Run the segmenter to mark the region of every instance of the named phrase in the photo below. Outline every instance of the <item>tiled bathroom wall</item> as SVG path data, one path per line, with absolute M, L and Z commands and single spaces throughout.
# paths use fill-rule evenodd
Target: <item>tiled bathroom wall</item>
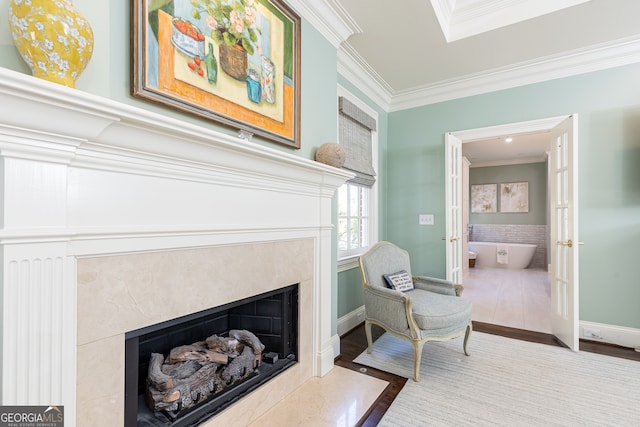
M 512 243 L 524 243 L 537 245 L 534 256 L 529 268 L 536 268 L 547 269 L 548 263 L 548 245 L 549 227 L 546 225 L 528 225 L 506 224 L 471 224 L 469 241 L 476 241 Z

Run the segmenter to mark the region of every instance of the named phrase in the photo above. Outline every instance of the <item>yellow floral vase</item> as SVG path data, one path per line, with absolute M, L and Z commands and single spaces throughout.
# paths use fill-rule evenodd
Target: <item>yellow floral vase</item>
M 14 43 L 23 58 L 31 69 L 33 76 L 65 85 L 71 87 L 75 87 L 75 82 L 88 63 L 92 55 L 94 42 L 92 29 L 88 21 L 75 10 L 71 0 L 10 0 L 9 13 L 9 24 Z

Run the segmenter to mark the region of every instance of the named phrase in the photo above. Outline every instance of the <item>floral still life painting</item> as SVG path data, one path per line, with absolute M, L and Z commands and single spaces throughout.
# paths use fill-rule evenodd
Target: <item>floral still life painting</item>
M 497 212 L 497 184 L 480 184 L 480 185 L 471 185 L 471 213 L 493 213 Z
M 295 148 L 300 148 L 300 18 L 282 2 L 275 0 L 137 0 L 132 8 L 133 40 L 132 95 L 140 97 L 207 118 L 228 126 Z
M 501 184 L 500 203 L 500 208 L 501 212 L 510 213 L 525 213 L 529 211 L 528 188 L 528 182 L 519 182 L 517 183 L 505 183 Z

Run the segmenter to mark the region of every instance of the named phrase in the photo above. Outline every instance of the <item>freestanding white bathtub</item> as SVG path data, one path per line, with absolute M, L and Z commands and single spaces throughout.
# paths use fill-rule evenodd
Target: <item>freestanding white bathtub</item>
M 537 245 L 533 244 L 505 243 L 483 242 L 469 242 L 469 251 L 476 253 L 476 267 L 504 268 L 511 269 L 526 269 L 531 262 L 533 258 Z

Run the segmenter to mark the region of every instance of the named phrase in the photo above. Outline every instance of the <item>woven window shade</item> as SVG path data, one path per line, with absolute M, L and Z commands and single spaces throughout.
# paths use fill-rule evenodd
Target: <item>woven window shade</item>
M 350 182 L 356 184 L 371 187 L 375 182 L 375 172 L 372 165 L 372 131 L 376 130 L 376 120 L 367 114 L 352 103 L 342 97 L 339 97 L 339 140 L 345 151 L 345 155 L 346 159 L 343 168 L 347 169 L 357 174 Z

